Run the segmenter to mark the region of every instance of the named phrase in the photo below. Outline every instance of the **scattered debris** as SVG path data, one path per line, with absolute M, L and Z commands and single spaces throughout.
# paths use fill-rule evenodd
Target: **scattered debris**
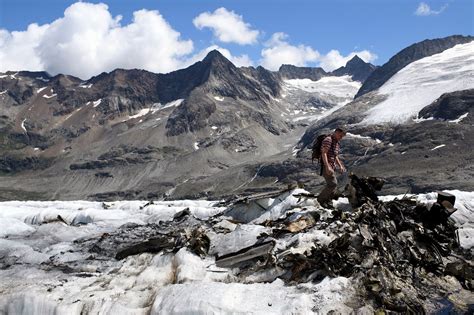
M 431 205 L 421 204 L 409 198 L 396 199 L 388 202 L 380 201 L 376 193 L 382 188 L 384 181 L 378 178 L 361 178 L 352 173 L 346 191 L 352 210 L 348 211 L 342 208 L 328 209 L 319 206 L 314 195 L 299 189 L 259 194 L 240 198 L 229 202 L 227 210 L 206 220 L 196 219 L 188 207 L 177 212 L 171 221 L 142 225 L 129 223 L 114 231 L 97 238 L 78 241 L 84 248 L 98 256 L 113 257 L 120 260 L 132 255 L 148 252 L 177 252 L 184 247 L 203 259 L 215 259 L 215 267 L 228 268 L 228 272 L 241 281 L 270 282 L 279 278 L 289 285 L 319 282 L 326 278 L 346 277 L 350 279 L 356 289 L 356 297 L 353 302 L 354 309 L 368 307 L 378 313 L 394 312 L 419 314 L 433 311 L 434 301 L 443 301 L 452 294 L 447 287 L 446 275 L 457 279 L 464 290 L 472 291 L 474 287 L 472 253 L 460 247 L 455 224 L 450 217 L 455 211 L 455 196 L 442 192 L 438 192 L 438 201 Z M 463 310 L 462 302 L 458 306 L 453 298 L 453 309 Z M 144 208 L 154 203 L 150 202 L 140 208 Z
M 221 267 L 231 267 L 243 262 L 247 262 L 255 258 L 264 256 L 268 257 L 270 256 L 270 252 L 273 248 L 275 244 L 275 241 L 272 240 L 253 245 L 247 248 L 245 248 L 235 253 L 228 254 L 221 257 L 216 257 L 216 266 Z

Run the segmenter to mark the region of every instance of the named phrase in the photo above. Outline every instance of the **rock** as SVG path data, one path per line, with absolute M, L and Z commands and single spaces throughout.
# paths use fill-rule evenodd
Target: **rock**
M 304 78 L 310 79 L 314 81 L 317 81 L 323 77 L 328 75 L 324 69 L 317 67 L 299 67 L 291 65 L 284 64 L 279 67 L 278 74 L 284 79 L 306 79 Z
M 436 101 L 429 105 L 425 107 L 419 112 L 419 116 L 426 119 L 431 118 L 445 120 L 455 120 L 467 113 L 471 113 L 474 103 L 474 89 L 459 91 L 450 93 L 446 93 L 440 96 Z M 472 119 L 470 117 L 466 119 Z
M 331 72 L 332 75 L 340 76 L 345 75 L 351 75 L 352 79 L 363 83 L 377 68 L 377 67 L 369 63 L 364 62 L 361 58 L 356 55 L 351 59 L 347 62 L 345 66 L 339 68 Z

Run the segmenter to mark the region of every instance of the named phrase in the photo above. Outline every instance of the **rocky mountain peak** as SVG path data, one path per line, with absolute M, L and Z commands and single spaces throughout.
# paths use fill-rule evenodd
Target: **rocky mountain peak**
M 356 55 L 346 63 L 346 67 L 354 66 L 357 65 L 363 64 L 367 63 L 363 60 L 357 55 Z
M 303 79 L 307 78 L 316 81 L 327 75 L 326 71 L 319 67 L 300 67 L 288 64 L 284 64 L 279 68 L 278 72 L 283 79 Z
M 364 82 L 377 67 L 362 60 L 359 56 L 355 55 L 354 57 L 347 62 L 345 66 L 339 68 L 330 73 L 337 76 L 348 75 L 352 76 L 352 79 L 360 82 Z
M 227 68 L 236 68 L 234 64 L 229 60 L 225 57 L 217 50 L 211 50 L 206 56 L 203 60 L 202 63 L 209 66 L 213 68 L 222 68 L 220 69 Z

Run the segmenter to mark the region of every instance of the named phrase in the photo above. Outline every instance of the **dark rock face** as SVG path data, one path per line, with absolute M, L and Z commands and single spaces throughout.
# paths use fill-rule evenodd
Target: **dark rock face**
M 47 137 L 34 133 L 19 133 L 11 132 L 5 129 L 0 129 L 0 140 L 2 140 L 0 143 L 0 149 L 9 150 L 21 149 L 27 146 L 36 147 L 42 149 L 46 149 L 50 145 L 50 141 Z
M 280 83 L 280 79 L 277 74 L 267 70 L 259 65 L 257 68 L 249 67 L 243 67 L 238 69 L 243 73 L 255 78 L 259 82 L 262 84 L 262 89 L 273 96 L 277 96 L 280 92 L 281 88 Z
M 420 59 L 439 53 L 456 45 L 471 42 L 474 38 L 473 36 L 467 36 L 455 35 L 439 39 L 427 40 L 414 44 L 402 50 L 394 56 L 386 63 L 382 66 L 374 71 L 367 79 L 362 86 L 355 97 L 356 98 L 361 96 L 380 87 L 396 73 L 408 64 Z
M 200 103 L 185 101 L 169 116 L 166 127 L 168 136 L 173 136 L 188 132 L 193 132 L 203 128 L 208 125 L 207 120 L 216 109 L 216 104 L 212 101 L 203 99 Z
M 250 67 L 239 69 L 217 51 L 211 51 L 202 62 L 195 65 L 201 67 L 202 73 L 198 76 L 202 78 L 202 84 L 192 91 L 186 100 L 172 112 L 167 122 L 166 127 L 168 136 L 174 136 L 188 132 L 195 132 L 209 125 L 209 119 L 218 109 L 219 102 L 214 99 L 209 97 L 209 94 L 219 97 L 225 97 L 231 99 L 231 101 L 245 101 L 257 104 L 255 110 L 249 109 L 243 110 L 250 119 L 260 124 L 274 134 L 278 134 L 278 130 L 272 125 L 271 120 L 268 115 L 262 114 L 258 109 L 268 109 L 267 105 L 271 100 L 272 97 L 276 97 L 280 91 L 280 82 L 277 76 L 261 67 L 255 69 Z M 231 116 L 226 118 L 233 120 Z
M 291 65 L 282 65 L 279 70 L 278 73 L 282 78 L 287 79 L 302 79 L 307 78 L 316 81 L 327 75 L 328 75 L 325 70 L 319 67 L 299 67 Z
M 348 75 L 352 76 L 352 79 L 363 83 L 375 70 L 377 67 L 369 63 L 364 62 L 363 60 L 356 55 L 352 59 L 347 62 L 346 66 L 339 68 L 330 73 L 333 75 L 338 76 Z
M 449 120 L 454 120 L 467 113 L 472 113 L 474 106 L 474 88 L 469 90 L 457 91 L 456 92 L 443 94 L 440 98 L 430 105 L 422 109 L 419 113 L 419 117 L 426 118 L 432 117 L 436 119 Z M 469 119 L 473 118 L 468 115 Z
M 140 148 L 123 145 L 114 148 L 110 151 L 99 156 L 97 160 L 89 161 L 82 163 L 72 163 L 69 168 L 73 170 L 87 169 L 91 170 L 96 169 L 111 168 L 119 166 L 124 166 L 138 164 L 143 164 L 157 161 L 168 155 L 173 155 L 177 151 L 171 147 L 159 148 L 149 146 L 142 148 Z M 103 177 L 105 176 L 95 174 L 98 177 Z
M 34 94 L 34 88 L 22 80 L 0 80 L 0 91 L 7 91 L 7 95 L 14 100 L 14 105 L 18 105 L 22 104 L 30 99 Z M 18 73 L 9 71 L 5 74 L 10 77 L 15 77 L 21 75 Z M 33 74 L 29 72 L 20 72 L 22 73 L 26 73 L 29 75 Z
M 224 97 L 237 98 L 244 100 L 262 101 L 265 102 L 269 101 L 271 96 L 277 97 L 279 90 L 279 83 L 277 78 L 261 67 L 249 72 L 257 76 L 252 78 L 245 75 L 245 71 L 236 67 L 221 54 L 217 51 L 211 51 L 202 62 L 206 67 L 205 69 L 208 74 L 203 88 L 207 91 Z M 259 78 L 265 78 L 261 82 Z
M 37 157 L 21 157 L 5 156 L 0 158 L 0 173 L 12 174 L 28 170 L 40 170 L 45 169 L 51 165 L 53 161 L 50 159 L 41 158 Z
M 94 200 L 100 201 L 121 200 L 134 200 L 138 199 L 142 191 L 138 190 L 128 190 L 126 191 L 116 191 L 104 193 L 100 193 L 88 196 L 90 198 Z

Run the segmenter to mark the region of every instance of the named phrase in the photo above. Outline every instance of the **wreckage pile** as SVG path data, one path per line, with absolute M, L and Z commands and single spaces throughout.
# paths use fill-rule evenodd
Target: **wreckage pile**
M 383 181 L 375 178 L 360 178 L 351 174 L 351 183 L 346 190 L 349 202 L 336 204 L 335 209 L 326 209 L 319 206 L 314 196 L 301 189 L 293 189 L 244 197 L 223 203 L 225 210 L 217 215 L 204 219 L 196 218 L 187 208 L 176 214 L 172 220 L 143 225 L 129 223 L 112 232 L 104 234 L 99 238 L 81 239 L 75 241 L 76 245 L 90 253 L 92 259 L 104 261 L 116 259 L 121 260 L 131 255 L 162 252 L 175 253 L 184 248 L 203 258 L 215 258 L 214 272 L 229 273 L 228 281 L 245 283 L 270 282 L 281 279 L 288 285 L 299 285 L 304 290 L 304 284 L 320 282 L 327 277 L 341 277 L 351 278 L 356 289 L 347 306 L 355 310 L 389 311 L 415 314 L 437 312 L 444 309 L 467 311 L 472 300 L 473 276 L 472 250 L 460 248 L 456 226 L 449 216 L 454 212 L 455 196 L 439 192 L 437 201 L 431 206 L 406 198 L 384 202 L 379 200 L 375 192 L 383 187 Z M 313 311 L 319 311 L 316 304 Z

